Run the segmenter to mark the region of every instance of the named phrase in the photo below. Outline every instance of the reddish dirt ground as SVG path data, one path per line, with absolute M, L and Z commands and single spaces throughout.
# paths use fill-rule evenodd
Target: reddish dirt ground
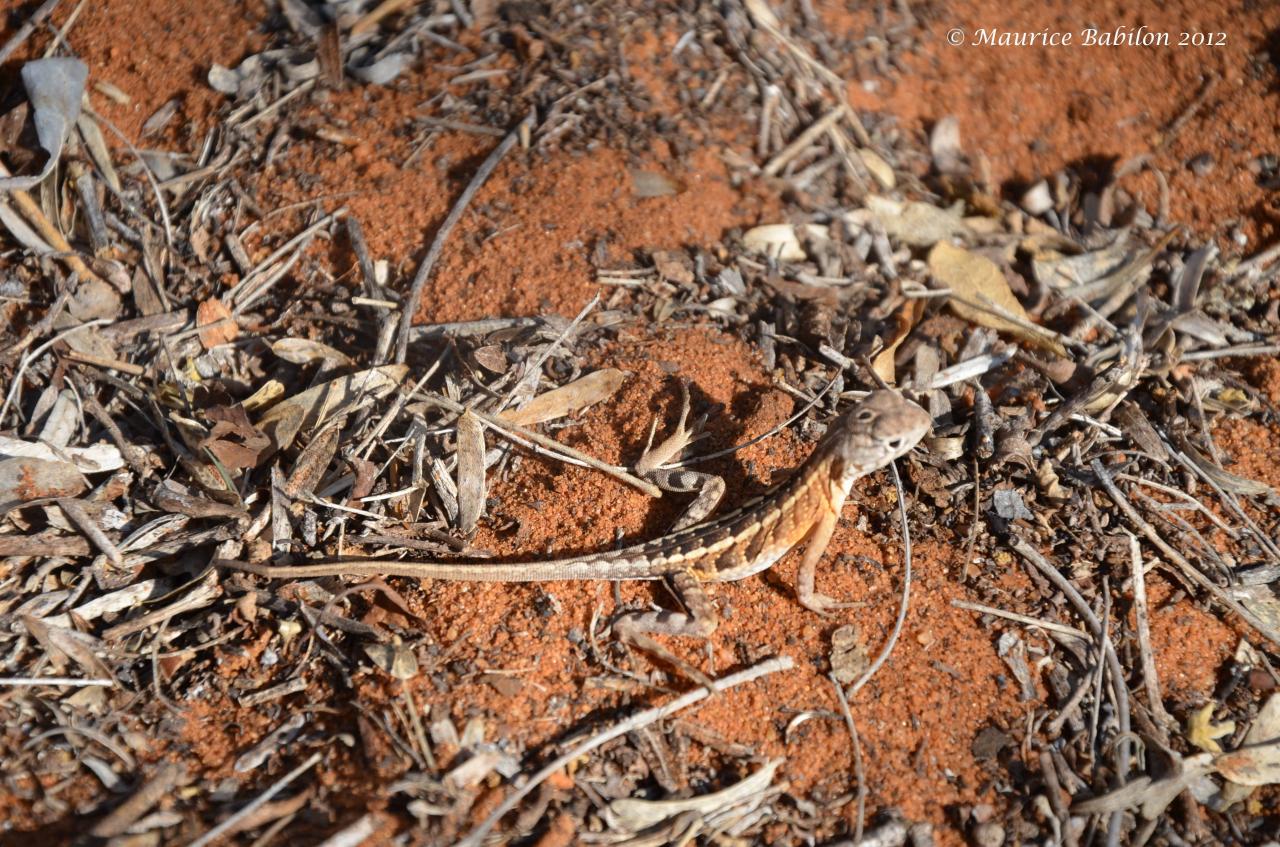
M 867 75 L 849 86 L 851 101 L 860 108 L 891 113 L 909 130 L 923 132 L 942 116 L 959 115 L 966 150 L 983 155 L 995 185 L 1018 190 L 1068 164 L 1085 165 L 1090 172 L 1105 173 L 1134 156 L 1147 155 L 1169 182 L 1169 220 L 1186 224 L 1203 237 L 1224 234 L 1238 226 L 1249 239 L 1241 251 L 1247 256 L 1271 244 L 1280 230 L 1280 205 L 1275 188 L 1264 188 L 1249 162 L 1259 156 L 1275 154 L 1280 132 L 1276 72 L 1280 7 L 1273 3 L 1239 2 L 1207 3 L 1184 0 L 1155 4 L 1113 0 L 1036 4 L 979 1 L 911 4 L 924 26 L 919 51 L 906 56 L 902 74 L 889 79 Z M 1082 45 L 1086 27 L 1103 32 L 1144 27 L 1151 33 L 1169 33 L 1172 46 L 995 46 L 975 41 L 981 31 L 1075 34 L 1075 45 Z M 863 18 L 846 15 L 842 3 L 815 3 L 834 31 L 852 38 L 862 37 Z M 1121 183 L 1156 212 L 1159 186 L 1149 172 Z M 1210 33 L 1215 46 L 1177 46 L 1182 33 Z M 1212 170 L 1200 177 L 1188 163 L 1204 153 L 1213 158 Z M 947 37 L 954 28 L 964 31 L 964 44 L 953 47 Z
M 1239 223 L 1251 254 L 1276 238 L 1276 198 L 1247 167 L 1250 158 L 1274 151 L 1278 132 L 1273 32 L 1280 23 L 1280 5 L 1180 3 L 1152 6 L 1094 0 L 1034 9 L 994 2 L 918 4 L 925 40 L 893 76 L 851 75 L 850 96 L 857 108 L 890 113 L 909 131 L 922 132 L 942 115 L 959 114 L 968 151 L 984 156 L 996 185 L 1022 185 L 1069 163 L 1123 160 L 1147 152 L 1170 182 L 1170 215 L 1206 236 L 1223 236 Z M 647 160 L 601 146 L 584 155 L 556 154 L 549 160 L 508 160 L 493 175 L 452 237 L 418 313 L 425 322 L 552 311 L 571 316 L 598 290 L 588 258 L 601 240 L 619 262 L 637 251 L 716 243 L 726 229 L 772 220 L 780 206 L 765 190 L 732 188 L 713 136 L 682 158 L 657 148 Z M 939 843 L 955 843 L 947 806 L 995 800 L 986 765 L 969 748 L 978 729 L 1023 721 L 1023 709 L 988 629 L 949 602 L 965 593 L 953 549 L 918 548 L 912 610 L 895 657 L 852 706 L 863 741 L 872 808 L 890 804 L 943 827 Z M 356 140 L 352 147 L 301 138 L 253 189 L 264 209 L 318 199 L 328 209 L 344 203 L 363 222 L 374 257 L 389 260 L 401 286 L 411 276 L 421 251 L 492 140 L 468 135 L 442 135 L 411 169 L 398 170 L 412 143 L 393 129 L 441 84 L 429 69 L 387 88 L 332 92 L 315 125 L 338 124 Z M 609 588 L 591 585 L 545 588 L 439 585 L 424 590 L 409 585 L 404 594 L 439 643 L 480 667 L 512 675 L 519 687 L 501 692 L 482 677 L 444 698 L 424 684 L 413 686 L 419 702 L 446 703 L 454 717 L 498 716 L 489 733 L 537 746 L 617 698 L 617 692 L 592 687 L 567 631 L 586 628 L 593 609 L 613 606 Z M 66 38 L 91 67 L 91 81 L 109 82 L 129 95 L 128 105 L 91 92 L 92 104 L 139 144 L 196 150 L 220 99 L 203 81 L 211 62 L 233 65 L 262 44 L 258 4 L 103 2 L 87 5 Z M 818 671 L 834 622 L 814 618 L 791 601 L 794 555 L 769 576 L 717 589 L 724 620 L 717 642 L 794 656 L 799 669 L 723 695 L 689 714 L 688 719 L 769 756 L 787 755 L 786 776 L 800 794 L 820 787 L 831 796 L 850 790 L 850 755 L 845 727 L 834 721 L 812 720 L 784 745 L 785 709 L 834 709 L 833 689 Z M 600 360 L 636 374 L 618 401 L 591 410 L 573 436 L 609 462 L 635 455 L 651 417 L 674 403 L 670 373 L 684 374 L 703 397 L 733 410 L 710 424 L 715 443 L 730 443 L 766 430 L 790 414 L 792 403 L 742 344 L 713 330 L 674 328 L 660 346 L 624 338 Z M 481 533 L 477 543 L 500 553 L 566 552 L 609 545 L 616 527 L 629 537 L 652 533 L 671 511 L 597 474 L 527 460 L 494 488 L 498 515 L 518 519 L 519 534 Z M 872 529 L 892 531 L 890 503 L 871 501 L 850 507 L 831 547 L 823 591 L 867 604 L 850 615 L 874 654 L 892 621 L 900 584 L 897 546 L 875 542 Z M 1155 648 L 1170 692 L 1188 702 L 1211 696 L 1216 668 L 1235 645 L 1236 633 L 1190 603 L 1161 607 L 1166 591 L 1153 586 Z M 1087 21 L 1168 30 L 1226 31 L 1227 47 L 1072 49 L 949 47 L 944 38 L 949 27 L 1079 30 Z M 214 704 L 194 709 L 188 727 L 197 758 L 216 772 L 265 729 L 254 715 Z M 751 448 L 720 467 L 747 495 L 802 462 L 809 447 L 782 436 Z M 668 32 L 637 44 L 629 59 L 638 78 L 652 81 L 654 111 L 678 108 L 661 92 Z M 628 169 L 660 168 L 691 187 L 675 197 L 635 200 Z M 1276 463 L 1243 440 L 1230 442 L 1236 459 L 1280 489 Z M 817 9 L 838 36 L 861 39 L 867 19 L 821 2 Z M 182 108 L 163 139 L 140 139 L 141 122 L 174 96 Z M 382 678 L 366 678 L 358 690 L 372 703 L 400 696 Z M 1201 107 L 1176 132 L 1168 130 L 1210 78 L 1217 79 Z M 288 214 L 268 219 L 266 238 L 291 235 L 297 222 Z M 1125 184 L 1155 208 L 1155 183 L 1148 173 Z M 1197 177 L 1186 162 L 1205 151 L 1216 157 L 1212 172 Z M 535 600 L 552 593 L 563 612 L 542 618 Z M 720 668 L 750 660 L 721 646 L 713 661 Z M 254 663 L 225 657 L 227 674 Z M 23 17 L 11 8 L 2 40 Z M 354 773 L 321 775 L 360 786 Z M 53 18 L 61 26 L 75 4 L 65 4 Z M 624 598 L 651 590 L 627 585 Z

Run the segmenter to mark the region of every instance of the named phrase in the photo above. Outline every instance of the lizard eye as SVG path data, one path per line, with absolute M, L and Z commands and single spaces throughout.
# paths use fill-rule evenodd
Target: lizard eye
M 855 417 L 860 422 L 866 422 L 871 421 L 874 417 L 874 411 L 867 409 L 865 409 L 858 412 Z

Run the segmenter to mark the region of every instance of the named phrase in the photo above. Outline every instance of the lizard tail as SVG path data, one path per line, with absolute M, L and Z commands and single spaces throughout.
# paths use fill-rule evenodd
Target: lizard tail
M 653 573 L 652 565 L 642 557 L 601 559 L 596 557 L 526 563 L 488 563 L 466 564 L 442 562 L 415 562 L 380 559 L 347 559 L 342 561 L 291 566 L 277 566 L 225 559 L 215 560 L 215 566 L 257 574 L 270 579 L 311 578 L 342 575 L 359 576 L 396 576 L 457 581 L 492 582 L 521 582 L 655 579 L 662 575 Z

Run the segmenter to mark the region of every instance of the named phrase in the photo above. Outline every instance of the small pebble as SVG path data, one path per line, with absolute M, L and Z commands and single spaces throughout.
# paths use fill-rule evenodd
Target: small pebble
M 1212 172 L 1217 163 L 1211 153 L 1206 152 L 1197 155 L 1190 159 L 1187 164 L 1190 170 L 1197 176 L 1203 177 Z
M 1273 154 L 1265 154 L 1253 158 L 1247 163 L 1247 167 L 1250 172 L 1255 175 L 1261 175 L 1267 173 L 1274 172 L 1280 162 L 1280 158 Z
M 1053 209 L 1053 199 L 1048 184 L 1045 180 L 1040 180 L 1023 194 L 1020 204 L 1027 213 L 1037 217 Z
M 1001 847 L 1005 838 L 1005 830 L 1000 824 L 993 822 L 987 822 L 975 826 L 972 832 L 973 843 L 978 847 Z

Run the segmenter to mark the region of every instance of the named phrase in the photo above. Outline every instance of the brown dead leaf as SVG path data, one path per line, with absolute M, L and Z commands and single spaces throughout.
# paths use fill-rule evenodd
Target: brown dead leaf
M 239 328 L 227 306 L 218 297 L 199 302 L 196 319 L 201 344 L 206 349 L 211 349 L 219 345 L 233 341 L 239 335 Z
M 483 425 L 475 414 L 468 410 L 462 413 L 457 422 L 457 482 L 458 526 L 465 533 L 471 533 L 483 512 L 486 492 L 485 479 L 485 449 Z
M 228 469 L 242 469 L 256 467 L 271 451 L 271 440 L 261 431 L 252 425 L 243 407 L 238 404 L 209 406 L 204 412 L 205 416 L 212 424 L 209 435 L 200 441 L 199 448 L 208 450 Z
M 1035 326 L 1012 291 L 1001 269 L 990 259 L 940 240 L 931 251 L 928 258 L 929 273 L 940 283 L 950 289 L 953 295 L 948 302 L 953 311 L 962 318 L 1023 340 L 1056 355 L 1066 357 L 1066 350 L 1048 332 Z
M 1218 758 L 1216 763 L 1221 774 L 1229 780 L 1222 790 L 1222 809 L 1246 799 L 1257 785 L 1280 782 L 1280 694 L 1272 694 L 1259 711 L 1244 738 L 1241 747 Z
M 88 483 L 74 464 L 67 462 L 21 457 L 0 460 L 0 515 L 33 500 L 74 496 L 88 489 Z
M 313 437 L 300 454 L 286 482 L 283 493 L 290 498 L 295 498 L 304 493 L 310 493 L 321 480 L 325 471 L 336 453 L 345 418 L 326 427 Z
M 930 204 L 916 201 L 902 202 L 877 195 L 869 195 L 866 199 L 866 207 L 891 239 L 915 247 L 929 247 L 951 237 L 968 234 L 968 228 L 961 217 L 959 209 L 954 210 L 942 209 Z
M 503 419 L 522 426 L 528 426 L 566 416 L 606 399 L 614 394 L 630 374 L 624 371 L 610 368 L 593 372 L 565 385 L 535 397 L 518 410 L 508 410 L 499 415 Z
M 895 364 L 894 360 L 897 349 L 923 317 L 926 301 L 921 298 L 907 299 L 902 307 L 894 316 L 894 324 L 889 337 L 884 340 L 885 346 L 872 362 L 872 368 L 887 384 L 892 385 L 896 382 Z
M 1235 784 L 1253 787 L 1280 783 L 1280 739 L 1267 743 L 1243 747 L 1215 758 L 1214 762 L 1218 772 Z

